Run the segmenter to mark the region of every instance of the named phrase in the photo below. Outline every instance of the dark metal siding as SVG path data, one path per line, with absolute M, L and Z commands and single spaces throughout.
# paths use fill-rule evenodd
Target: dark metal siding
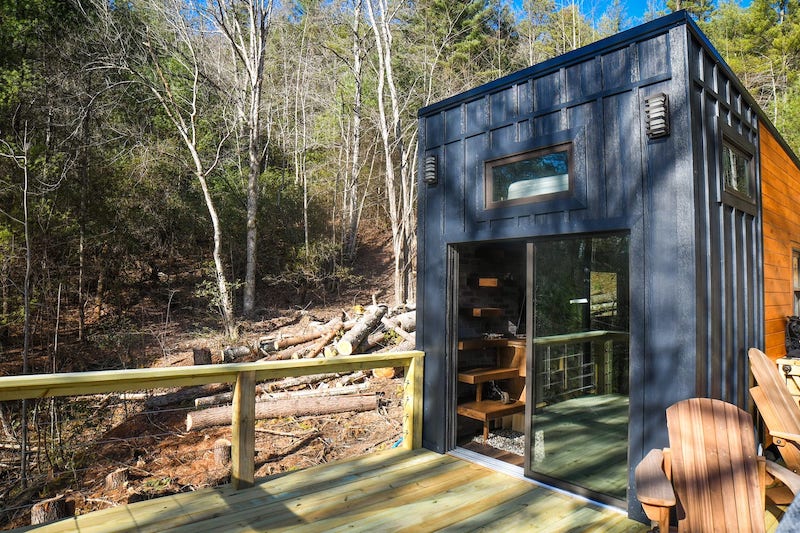
M 452 292 L 448 276 L 458 267 L 453 246 L 460 243 L 624 230 L 630 232 L 630 289 L 631 293 L 629 466 L 632 480 L 633 468 L 649 449 L 668 445 L 664 410 L 674 402 L 696 395 L 715 396 L 743 404 L 748 382 L 744 350 L 761 340 L 760 221 L 752 214 L 719 201 L 719 119 L 756 144 L 757 116 L 688 18 L 680 12 L 440 102 L 420 111 L 420 170 L 425 157 L 434 154 L 439 160 L 439 184 L 430 187 L 419 180 L 418 348 L 426 351 L 423 445 L 441 453 L 453 446 L 456 329 L 449 314 Z M 483 161 L 555 143 L 574 140 L 575 189 L 571 198 L 490 210 L 483 208 Z M 671 136 L 650 141 L 645 135 L 644 98 L 664 91 L 670 98 Z M 642 518 L 640 504 L 629 494 L 629 514 Z
M 734 78 L 697 36 L 692 33 L 690 41 L 691 102 L 693 113 L 697 118 L 692 125 L 694 147 L 697 205 L 697 264 L 698 282 L 697 297 L 698 319 L 696 395 L 722 399 L 746 408 L 748 404 L 749 368 L 746 352 L 750 346 L 760 346 L 763 335 L 761 316 L 763 293 L 761 277 L 760 192 L 758 169 L 758 125 L 757 114 L 740 91 Z M 738 136 L 750 144 L 755 158 L 754 167 L 757 184 L 753 206 L 727 200 L 722 192 L 721 151 L 723 134 L 727 126 Z

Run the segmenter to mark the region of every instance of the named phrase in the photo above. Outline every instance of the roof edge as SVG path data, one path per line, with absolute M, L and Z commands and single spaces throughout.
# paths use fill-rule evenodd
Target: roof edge
M 663 33 L 674 27 L 689 23 L 694 25 L 695 30 L 700 31 L 686 12 L 682 10 L 659 18 L 547 60 L 449 97 L 419 109 L 418 117 L 428 116 L 451 106 L 457 102 L 473 100 L 486 93 L 501 89 L 528 78 L 539 76 L 582 61 L 597 54 L 598 50 L 606 50 L 610 51 L 621 48 L 635 41 L 645 39 L 650 36 Z M 708 43 L 708 39 L 704 39 L 704 43 Z

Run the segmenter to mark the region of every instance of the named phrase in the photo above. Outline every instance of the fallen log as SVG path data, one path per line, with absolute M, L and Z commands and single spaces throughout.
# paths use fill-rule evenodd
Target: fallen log
M 317 331 L 304 335 L 281 338 L 262 337 L 258 342 L 260 349 L 267 353 L 283 350 L 283 349 L 302 344 L 315 340 L 321 337 L 325 333 L 322 331 Z
M 258 386 L 256 390 L 256 402 L 270 401 L 280 399 L 310 397 L 338 396 L 356 393 L 363 392 L 368 388 L 369 384 L 365 383 L 356 385 L 333 387 L 329 388 L 267 393 L 262 391 Z M 195 399 L 195 407 L 201 407 L 231 402 L 233 394 L 229 392 L 207 397 L 199 398 Z
M 415 342 L 413 341 L 405 340 L 399 344 L 391 346 L 386 347 L 377 351 L 376 353 L 397 352 L 406 351 L 410 351 L 415 349 Z
M 165 407 L 166 406 L 192 400 L 199 397 L 207 396 L 228 390 L 231 387 L 225 383 L 216 383 L 207 385 L 184 388 L 176 391 L 150 397 L 145 402 L 145 407 L 149 409 Z
M 396 323 L 391 320 L 384 317 L 381 321 L 389 330 L 395 332 L 399 336 L 405 340 L 414 340 L 414 334 L 408 332 L 404 330 Z
M 415 331 L 416 327 L 416 311 L 410 311 L 408 312 L 402 313 L 388 318 L 387 320 L 395 327 L 399 327 L 407 332 L 411 332 Z
M 364 396 L 342 396 L 311 398 L 297 398 L 255 403 L 255 419 L 281 418 L 291 416 L 324 415 L 353 411 L 357 412 L 377 409 L 380 399 L 374 395 Z M 209 427 L 232 424 L 232 407 L 225 406 L 187 413 L 186 424 L 187 431 Z
M 355 324 L 349 331 L 345 333 L 335 346 L 339 355 L 350 355 L 355 353 L 360 343 L 372 333 L 380 323 L 387 311 L 386 305 L 373 305 L 368 307 L 365 313 Z
M 316 358 L 335 337 L 344 326 L 340 318 L 330 326 L 330 330 L 322 336 L 317 344 L 313 347 L 309 353 L 304 356 L 307 358 Z
M 275 381 L 263 384 L 262 385 L 263 390 L 270 392 L 277 390 L 286 389 L 303 385 L 308 385 L 332 379 L 339 378 L 342 374 L 334 373 L 326 373 L 322 374 L 316 374 L 305 376 L 301 376 L 285 378 Z

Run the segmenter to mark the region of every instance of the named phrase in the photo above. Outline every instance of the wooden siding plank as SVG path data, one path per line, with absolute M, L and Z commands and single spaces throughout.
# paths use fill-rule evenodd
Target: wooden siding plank
M 765 332 L 765 349 L 767 354 L 776 359 L 785 354 L 785 335 L 779 324 L 784 325 L 785 316 L 793 314 L 791 256 L 793 247 L 797 246 L 796 238 L 800 233 L 800 213 L 794 201 L 800 188 L 800 171 L 784 150 L 768 128 L 761 128 L 759 137 L 761 180 L 761 195 L 763 216 L 762 223 L 764 239 L 764 318 L 769 329 Z

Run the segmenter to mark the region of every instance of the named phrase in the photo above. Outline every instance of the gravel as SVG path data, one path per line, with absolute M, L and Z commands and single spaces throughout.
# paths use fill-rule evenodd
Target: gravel
M 486 441 L 485 444 L 493 447 L 499 449 L 519 455 L 524 455 L 524 433 L 519 432 L 508 429 L 498 429 L 490 432 L 489 437 Z M 482 434 L 473 438 L 473 442 L 484 444 Z

